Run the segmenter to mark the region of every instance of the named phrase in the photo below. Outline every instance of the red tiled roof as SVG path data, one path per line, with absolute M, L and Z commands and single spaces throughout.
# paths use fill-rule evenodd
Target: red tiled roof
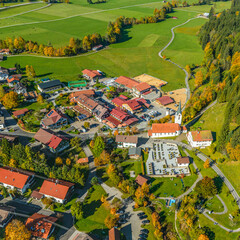
M 27 108 L 25 108 L 23 109 L 17 110 L 13 112 L 13 115 L 16 117 L 22 115 L 23 115 L 29 111 Z
M 0 182 L 15 187 L 19 189 L 22 189 L 25 185 L 30 175 L 31 174 L 26 174 L 18 172 L 13 170 L 2 168 L 0 168 Z
M 179 131 L 181 130 L 181 126 L 180 128 L 179 124 L 175 123 L 154 123 L 153 122 L 151 131 L 148 132 L 155 133 L 176 133 L 174 132 Z
M 42 121 L 45 126 L 49 126 L 56 123 L 62 118 L 68 119 L 67 118 L 63 113 L 62 115 L 62 112 L 54 110 L 53 108 L 52 110 L 50 110 L 48 114 L 45 116 L 48 117 L 42 120 Z
M 124 76 L 121 76 L 115 80 L 116 83 L 117 81 L 117 83 L 125 86 L 126 87 L 131 89 L 139 83 L 135 80 Z
M 57 136 L 54 136 L 54 134 L 48 143 L 48 146 L 53 149 L 56 149 L 62 141 L 63 139 Z
M 130 115 L 128 114 L 124 111 L 119 108 L 115 108 L 109 113 L 114 117 L 115 117 L 120 120 L 122 121 L 128 116 Z
M 88 157 L 84 158 L 81 158 L 76 161 L 76 163 L 80 164 L 83 163 L 89 163 L 89 161 Z
M 122 104 L 126 103 L 126 99 L 123 99 L 123 98 L 119 96 L 119 97 L 114 98 L 112 101 L 112 103 L 114 103 L 116 105 L 121 107 L 122 105 Z
M 148 83 L 144 82 L 143 82 L 139 83 L 139 84 L 135 86 L 135 89 L 139 91 L 140 92 L 145 91 L 151 88 L 151 87 Z
M 121 122 L 114 118 L 115 117 L 110 116 L 106 118 L 106 120 L 113 124 L 113 125 L 117 127 L 120 123 L 121 125 Z
M 114 227 L 115 228 L 110 229 L 109 232 L 109 240 L 120 240 L 120 231 Z
M 10 83 L 14 81 L 19 81 L 20 80 L 19 77 L 15 76 L 11 76 L 7 78 L 7 82 Z
M 56 217 L 48 216 L 37 213 L 35 213 L 30 217 L 28 218 L 25 225 L 34 237 L 37 237 L 42 239 L 47 239 L 51 231 L 53 224 L 54 223 L 58 220 Z
M 95 95 L 95 91 L 92 89 L 87 89 L 89 90 L 84 90 L 73 92 L 69 95 L 70 100 L 71 99 L 75 97 L 79 97 L 78 96 L 83 94 L 87 96 L 94 96 Z
M 37 190 L 33 190 L 32 195 L 31 193 L 31 197 L 39 200 L 43 197 L 43 194 L 39 193 L 39 189 L 35 189 Z
M 178 157 L 177 160 L 178 163 L 181 164 L 189 164 L 190 162 L 189 157 Z
M 129 118 L 128 120 L 124 121 L 125 126 L 126 125 L 130 125 L 134 123 L 138 122 L 138 119 L 133 117 L 134 118 Z
M 102 76 L 101 73 L 100 73 L 96 70 L 84 69 L 82 72 L 83 74 L 88 76 L 92 78 L 96 77 L 97 76 Z
M 76 98 L 75 99 L 78 104 L 82 105 L 87 108 L 91 110 L 93 110 L 98 104 L 97 102 L 83 94 L 80 95 Z
M 142 106 L 139 102 L 134 99 L 132 99 L 127 101 L 123 104 L 125 105 L 125 104 L 129 106 L 129 108 L 133 111 L 138 110 L 142 108 Z
M 167 96 L 163 96 L 161 97 L 156 99 L 156 101 L 160 103 L 160 104 L 164 106 L 169 104 L 174 103 L 174 101 L 171 97 Z
M 138 141 L 138 137 L 136 136 L 121 135 L 117 135 L 116 138 L 115 142 L 116 141 L 117 142 L 132 143 L 136 143 L 137 145 Z
M 212 133 L 210 130 L 204 130 L 202 131 L 193 131 L 189 132 L 192 134 L 193 141 L 201 142 L 202 141 L 211 141 L 213 140 Z
M 69 182 L 61 181 L 63 180 L 59 180 L 47 179 L 49 180 L 44 180 L 44 181 L 39 191 L 39 193 L 60 199 L 64 200 L 65 199 L 70 187 L 71 187 L 75 184 Z
M 145 177 L 141 175 L 138 175 L 136 179 L 135 180 L 138 184 L 142 186 L 143 184 L 148 182 L 148 179 Z

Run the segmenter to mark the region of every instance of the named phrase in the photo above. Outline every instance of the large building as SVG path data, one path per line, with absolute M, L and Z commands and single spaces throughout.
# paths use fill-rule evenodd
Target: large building
M 27 189 L 31 186 L 34 181 L 34 174 L 30 172 L 12 168 L 8 167 L 4 167 L 0 168 L 0 184 L 7 188 L 14 189 L 15 189 L 21 192 L 22 193 L 26 192 Z
M 210 146 L 213 140 L 212 133 L 210 130 L 205 130 L 201 131 L 191 131 L 187 133 L 187 138 L 189 143 L 192 147 L 199 148 L 204 148 Z
M 120 231 L 116 228 L 115 227 L 109 230 L 109 240 L 120 240 Z
M 44 215 L 38 213 L 34 213 L 33 215 L 28 218 L 25 224 L 27 228 L 31 233 L 32 236 L 38 239 L 48 239 L 52 234 L 55 228 L 55 226 L 54 224 L 58 219 L 55 217 Z
M 74 184 L 72 183 L 56 179 L 47 179 L 46 181 L 45 179 L 39 191 L 39 193 L 43 195 L 43 197 L 50 198 L 54 199 L 55 201 L 63 204 L 64 203 L 68 200 L 72 193 L 74 189 Z
M 178 136 L 179 135 L 183 132 L 187 132 L 186 128 L 181 126 L 177 123 L 153 123 L 152 126 L 152 130 L 151 128 L 148 132 L 148 136 L 154 138 L 172 137 Z
M 121 135 L 117 135 L 115 140 L 117 144 L 118 147 L 121 148 L 127 148 L 131 147 L 129 148 L 135 147 L 136 149 L 138 142 L 138 137 L 136 136 Z
M 80 94 L 79 96 L 75 98 L 75 102 L 81 107 L 84 109 L 85 109 L 89 112 L 92 113 L 95 108 L 99 105 L 96 101 L 89 97 L 84 94 Z
M 43 145 L 47 146 L 50 151 L 54 153 L 56 153 L 60 152 L 69 147 L 69 141 L 67 138 L 60 136 L 56 135 L 56 133 L 48 129 L 47 130 L 43 129 L 40 128 L 38 132 L 35 134 L 34 138 L 38 141 L 42 143 Z
M 47 92 L 52 91 L 65 87 L 65 85 L 61 82 L 58 80 L 50 80 L 52 81 L 48 81 L 38 84 L 38 88 L 40 92 Z
M 82 72 L 84 78 L 89 79 L 87 80 L 95 81 L 100 78 L 102 77 L 102 73 L 100 71 L 96 70 L 84 69 Z

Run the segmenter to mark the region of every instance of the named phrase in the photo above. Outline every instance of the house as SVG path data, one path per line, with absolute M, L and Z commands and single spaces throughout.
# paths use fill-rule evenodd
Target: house
M 68 124 L 68 120 L 66 116 L 60 111 L 52 109 L 46 116 L 46 118 L 41 121 L 43 128 L 51 129 L 55 129 L 63 126 Z
M 120 95 L 120 96 L 113 99 L 112 98 L 112 102 L 116 107 L 120 107 L 120 109 L 125 102 L 126 104 L 126 102 L 128 99 L 129 98 L 123 95 Z
M 141 157 L 142 150 L 140 149 L 142 148 L 132 147 L 130 149 L 129 147 L 128 155 L 130 158 L 137 159 Z
M 3 228 L 9 223 L 13 216 L 14 211 L 15 213 L 15 208 L 11 206 L 6 205 L 1 203 L 0 206 L 0 228 Z
M 33 102 L 37 100 L 38 94 L 36 91 L 29 91 L 31 92 L 27 92 L 23 94 L 24 97 L 27 102 Z
M 63 83 L 58 80 L 50 80 L 52 81 L 48 81 L 38 84 L 38 88 L 40 92 L 47 92 L 52 91 L 63 88 L 66 86 Z
M 19 94 L 23 94 L 27 93 L 27 89 L 22 83 L 18 82 L 14 85 L 14 91 Z
M 71 240 L 96 240 L 96 238 L 93 238 L 87 234 L 82 232 L 76 231 L 75 230 L 71 236 L 70 235 L 68 239 Z
M 88 157 L 84 158 L 80 158 L 75 162 L 78 164 L 82 165 L 86 165 L 90 162 L 89 161 Z
M 89 79 L 87 80 L 95 81 L 100 78 L 102 77 L 102 73 L 98 70 L 96 70 L 84 69 L 82 72 L 84 78 Z
M 0 116 L 0 129 L 6 128 L 5 127 L 5 117 L 4 116 Z
M 139 84 L 136 80 L 123 76 L 119 76 L 121 77 L 118 77 L 115 81 L 117 84 L 126 88 L 129 90 L 132 90 L 133 87 Z
M 120 232 L 117 228 L 113 227 L 113 228 L 109 230 L 109 240 L 120 240 Z
M 115 140 L 117 144 L 118 148 L 126 148 L 131 147 L 129 148 L 135 147 L 136 149 L 138 142 L 138 137 L 136 136 L 121 135 L 117 135 Z
M 30 231 L 32 236 L 36 238 L 43 239 L 47 239 L 51 236 L 54 231 L 55 227 L 54 223 L 58 220 L 56 217 L 49 216 L 37 213 L 35 213 L 27 219 L 25 224 L 26 228 Z
M 0 184 L 7 188 L 14 189 L 16 189 L 22 193 L 26 192 L 27 189 L 31 186 L 34 181 L 34 174 L 30 172 L 25 171 L 8 167 L 3 167 L 1 168 L 0 169 Z
M 127 110 L 128 112 L 132 113 L 132 114 L 141 112 L 143 110 L 143 106 L 142 102 L 141 102 L 136 99 L 133 99 L 129 100 L 122 104 L 122 108 Z
M 142 83 L 138 83 L 137 85 L 133 86 L 132 91 L 132 92 L 135 96 L 140 97 L 143 95 L 147 95 L 146 94 L 151 92 L 151 87 L 148 83 L 144 82 L 140 82 Z
M 79 95 L 79 96 L 75 98 L 76 103 L 81 107 L 84 109 L 85 109 L 89 112 L 92 113 L 95 108 L 99 105 L 96 101 L 83 94 Z
M 8 77 L 7 80 L 9 86 L 13 86 L 18 83 L 19 83 L 20 79 L 19 77 L 15 75 L 12 75 Z
M 0 55 L 9 55 L 10 54 L 10 50 L 8 49 L 0 49 Z
M 94 97 L 95 93 L 96 92 L 92 89 L 87 89 L 89 90 L 83 90 L 70 93 L 69 98 L 71 102 L 76 102 L 75 99 L 79 96 L 84 95 L 88 97 Z
M 108 108 L 104 107 L 103 106 L 99 104 L 93 111 L 93 114 L 98 121 L 101 122 L 110 115 L 109 110 Z
M 174 101 L 171 97 L 167 96 L 163 96 L 161 97 L 156 99 L 156 102 L 162 105 L 162 106 L 166 106 L 170 104 L 174 103 Z
M 198 148 L 204 148 L 210 146 L 213 140 L 212 132 L 209 130 L 205 130 L 201 131 L 191 131 L 187 133 L 187 137 L 189 144 L 193 147 Z
M 83 108 L 77 105 L 73 107 L 73 110 L 78 113 L 80 114 L 77 116 L 77 120 L 82 121 L 87 119 L 91 117 L 92 116 L 90 112 Z
M 15 118 L 19 118 L 24 116 L 29 110 L 26 108 L 18 110 L 17 110 L 12 113 Z
M 36 189 L 32 191 L 31 198 L 38 200 L 41 200 L 43 198 L 43 194 L 39 193 L 39 189 Z
M 180 135 L 182 132 L 186 132 L 186 128 L 185 127 L 181 127 L 178 123 L 153 123 L 152 125 L 152 129 L 148 130 L 148 136 L 154 138 L 168 137 L 172 137 Z
M 148 183 L 148 178 L 143 176 L 139 174 L 136 178 L 135 180 L 137 184 L 141 186 L 145 183 Z
M 60 136 L 59 136 L 54 132 L 48 129 L 44 129 L 40 128 L 36 134 L 34 135 L 34 139 L 38 141 L 47 147 L 51 152 L 56 153 L 60 152 L 64 150 L 69 147 L 69 141 L 67 138 Z
M 190 163 L 189 157 L 178 157 L 177 159 L 177 163 L 179 167 L 188 167 Z
M 40 194 L 44 194 L 42 195 L 47 198 L 51 198 L 55 200 L 55 201 L 64 204 L 62 203 L 66 203 L 74 189 L 74 184 L 72 183 L 56 179 L 47 179 L 46 181 L 45 179 L 39 191 Z

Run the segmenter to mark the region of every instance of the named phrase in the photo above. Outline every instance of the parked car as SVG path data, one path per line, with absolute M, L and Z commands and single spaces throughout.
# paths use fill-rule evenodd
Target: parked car
M 143 219 L 142 224 L 147 224 L 151 222 L 148 220 L 144 220 Z
M 144 212 L 141 212 L 137 214 L 137 216 L 141 216 L 145 214 Z
M 141 229 L 141 231 L 139 232 L 147 234 L 149 233 L 149 230 L 147 229 Z
M 138 218 L 141 220 L 147 218 L 147 215 L 142 215 Z
M 139 237 L 145 239 L 147 239 L 148 235 L 146 234 L 140 234 Z

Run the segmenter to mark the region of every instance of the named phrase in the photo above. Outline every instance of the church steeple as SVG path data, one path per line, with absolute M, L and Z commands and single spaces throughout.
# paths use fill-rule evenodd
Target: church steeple
M 181 125 L 182 119 L 182 115 L 181 104 L 181 100 L 179 103 L 178 109 L 175 114 L 175 123 L 179 123 L 177 124 Z

